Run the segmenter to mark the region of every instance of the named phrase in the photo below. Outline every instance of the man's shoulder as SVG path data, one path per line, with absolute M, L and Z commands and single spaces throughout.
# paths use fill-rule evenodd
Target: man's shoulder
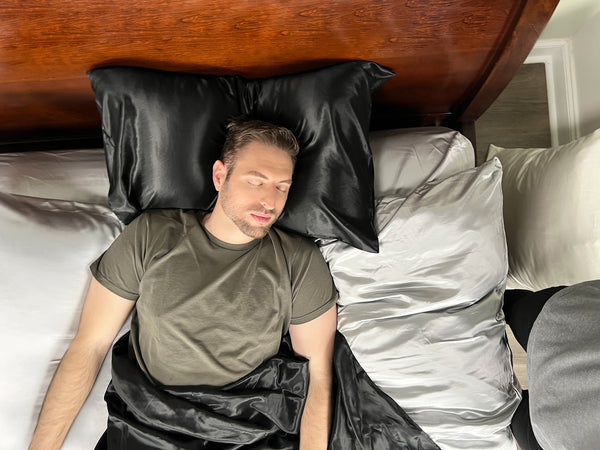
M 191 220 L 197 223 L 198 219 L 198 214 L 202 214 L 194 210 L 174 209 L 150 209 L 144 211 L 133 220 L 143 222 L 149 225 L 174 224 L 183 224 L 187 223 Z
M 280 246 L 288 261 L 291 265 L 300 264 L 304 264 L 312 260 L 317 256 L 321 257 L 321 254 L 316 244 L 313 239 L 291 232 L 286 231 L 276 227 L 272 227 L 270 231 L 271 239 L 275 244 Z
M 296 233 L 286 231 L 282 229 L 275 226 L 276 227 L 272 227 L 270 233 L 275 235 L 281 241 L 282 245 L 289 247 L 295 247 L 301 249 L 316 249 L 316 245 L 312 239 Z

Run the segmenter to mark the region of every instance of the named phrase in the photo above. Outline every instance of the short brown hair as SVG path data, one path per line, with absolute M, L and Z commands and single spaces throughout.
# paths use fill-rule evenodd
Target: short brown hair
M 276 147 L 287 153 L 295 164 L 299 150 L 299 145 L 293 133 L 287 128 L 259 120 L 238 117 L 232 119 L 227 126 L 227 131 L 226 138 L 221 155 L 221 159 L 225 165 L 231 169 L 235 163 L 239 149 L 252 142 L 256 141 L 263 144 Z

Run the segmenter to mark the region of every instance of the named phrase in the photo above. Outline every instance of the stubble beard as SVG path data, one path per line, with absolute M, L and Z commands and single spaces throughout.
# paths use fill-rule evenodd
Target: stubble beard
M 267 235 L 268 232 L 278 216 L 274 214 L 274 211 L 267 210 L 258 206 L 249 210 L 244 210 L 237 206 L 236 202 L 229 197 L 227 188 L 225 185 L 219 194 L 221 198 L 221 206 L 225 214 L 236 226 L 243 234 L 254 239 L 260 239 Z M 253 225 L 243 215 L 248 213 L 265 214 L 270 214 L 273 218 L 269 223 L 262 225 Z

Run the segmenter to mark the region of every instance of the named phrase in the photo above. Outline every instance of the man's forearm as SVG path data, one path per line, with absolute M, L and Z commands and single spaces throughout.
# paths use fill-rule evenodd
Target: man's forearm
M 329 310 L 315 319 L 303 324 L 290 326 L 290 333 L 294 350 L 299 355 L 308 359 L 309 383 L 307 398 L 301 422 L 300 437 L 300 450 L 318 450 L 327 448 L 331 423 L 332 411 L 331 391 L 332 387 L 332 373 L 333 369 L 332 360 L 337 320 L 337 311 L 336 306 L 332 306 Z
M 326 449 L 328 444 L 332 413 L 331 388 L 331 373 L 318 375 L 319 377 L 311 377 L 307 397 L 306 403 L 302 417 L 300 435 L 300 450 L 313 450 Z
M 29 450 L 42 449 L 46 450 L 59 449 L 64 441 L 73 422 L 90 391 L 98 373 L 106 352 L 92 350 L 84 343 L 73 341 L 63 358 L 54 376 L 43 404 Z

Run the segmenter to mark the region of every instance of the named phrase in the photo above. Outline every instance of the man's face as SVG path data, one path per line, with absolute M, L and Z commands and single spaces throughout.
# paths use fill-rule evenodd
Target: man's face
M 240 150 L 233 168 L 224 168 L 229 175 L 220 185 L 218 202 L 229 221 L 244 235 L 253 239 L 264 237 L 270 228 L 283 211 L 291 184 L 293 171 L 293 164 L 289 155 L 276 147 L 268 146 L 258 142 L 252 142 Z

